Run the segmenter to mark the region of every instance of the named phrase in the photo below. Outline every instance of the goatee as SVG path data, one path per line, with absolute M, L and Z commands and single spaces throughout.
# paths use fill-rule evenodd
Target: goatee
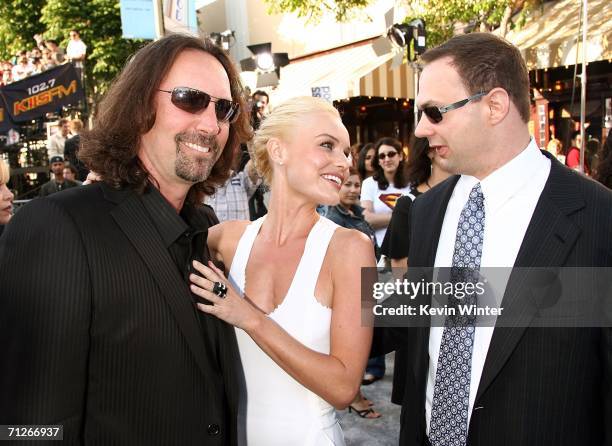
M 178 177 L 192 183 L 196 183 L 201 182 L 207 179 L 215 163 L 220 155 L 220 149 L 215 135 L 206 135 L 196 132 L 182 132 L 175 136 L 176 149 L 175 172 Z M 197 156 L 197 151 L 189 149 L 185 149 L 194 154 L 183 151 L 182 146 L 186 143 L 190 143 L 209 148 L 211 156 L 201 157 Z

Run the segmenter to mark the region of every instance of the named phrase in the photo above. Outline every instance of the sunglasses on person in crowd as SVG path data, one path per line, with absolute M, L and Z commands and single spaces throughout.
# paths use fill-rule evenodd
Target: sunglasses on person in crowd
M 463 107 L 471 101 L 478 99 L 487 94 L 486 92 L 481 92 L 467 98 L 457 102 L 442 107 L 434 106 L 430 106 L 419 110 L 419 120 L 422 112 L 428 117 L 430 121 L 437 124 L 441 122 L 443 118 L 443 114 L 449 111 L 457 109 Z
M 379 153 L 378 155 L 378 159 L 382 161 L 383 160 L 386 158 L 392 159 L 393 158 L 397 155 L 397 152 L 393 151 L 386 153 Z
M 219 122 L 227 122 L 231 123 L 235 121 L 239 114 L 239 103 L 228 100 L 214 97 L 202 91 L 188 87 L 176 87 L 171 90 L 158 89 L 162 92 L 171 93 L 171 102 L 178 108 L 187 112 L 194 114 L 206 109 L 212 101 L 215 105 L 215 113 L 216 117 Z

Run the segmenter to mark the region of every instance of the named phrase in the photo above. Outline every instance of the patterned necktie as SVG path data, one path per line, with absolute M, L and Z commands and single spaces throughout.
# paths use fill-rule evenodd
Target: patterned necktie
M 467 440 L 468 426 L 468 414 L 475 317 L 463 316 L 446 316 L 437 366 L 431 413 L 429 438 L 432 446 L 464 446 Z M 451 282 L 476 282 L 482 253 L 485 214 L 484 201 L 480 183 L 477 183 L 470 192 L 469 198 L 460 215 L 456 236 L 451 273 Z M 461 299 L 461 304 L 476 304 L 476 297 L 473 293 Z M 458 303 L 458 299 L 452 297 L 449 303 Z

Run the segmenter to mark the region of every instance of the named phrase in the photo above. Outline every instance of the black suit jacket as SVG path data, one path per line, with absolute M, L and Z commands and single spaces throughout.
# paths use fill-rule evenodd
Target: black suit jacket
M 63 424 L 65 444 L 120 445 L 224 445 L 237 443 L 237 413 L 240 366 L 234 329 L 217 319 L 197 312 L 189 291 L 143 204 L 140 196 L 132 191 L 119 191 L 99 183 L 34 201 L 16 214 L 0 240 L 0 343 L 3 353 L 0 362 L 0 424 Z
M 468 445 L 551 445 L 612 445 L 612 328 L 538 328 L 529 326 L 535 315 L 534 310 L 523 300 L 529 292 L 524 282 L 513 275 L 508 282 L 502 306 L 506 310 L 520 313 L 522 321 L 519 328 L 496 328 L 489 347 L 470 422 L 468 437 Z M 516 267 L 575 266 L 612 266 L 612 193 L 600 185 L 565 167 L 544 152 L 551 160 L 551 171 L 526 232 L 515 263 Z M 407 372 L 401 418 L 400 445 L 426 445 L 425 397 L 429 357 L 428 352 L 429 328 L 395 329 L 390 337 L 378 338 L 378 350 L 388 350 L 393 345 L 406 347 Z M 455 175 L 415 200 L 412 209 L 409 266 L 433 267 L 447 205 L 459 177 Z

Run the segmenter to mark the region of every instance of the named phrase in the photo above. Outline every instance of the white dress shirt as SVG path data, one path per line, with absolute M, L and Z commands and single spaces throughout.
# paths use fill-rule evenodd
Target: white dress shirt
M 512 267 L 514 264 L 537 203 L 550 173 L 551 161 L 541 153 L 533 139 L 520 154 L 485 178 L 480 182 L 484 198 L 485 214 L 484 237 L 481 259 L 481 268 L 492 267 Z M 467 201 L 471 190 L 478 182 L 478 178 L 462 175 L 455 187 L 447 207 L 435 258 L 434 267 L 451 267 L 458 222 L 461 212 Z M 494 328 L 490 327 L 476 327 L 475 331 L 472 358 L 468 414 L 468 427 L 477 391 Z M 427 433 L 429 433 L 435 378 L 442 335 L 444 327 L 431 327 L 429 342 L 429 366 L 426 391 L 426 417 Z M 503 296 L 503 290 L 499 290 L 499 295 Z
M 61 130 L 57 130 L 56 133 L 51 136 L 48 141 L 47 147 L 48 157 L 49 159 L 54 156 L 59 156 L 64 157 L 65 143 L 67 138 L 62 135 Z

